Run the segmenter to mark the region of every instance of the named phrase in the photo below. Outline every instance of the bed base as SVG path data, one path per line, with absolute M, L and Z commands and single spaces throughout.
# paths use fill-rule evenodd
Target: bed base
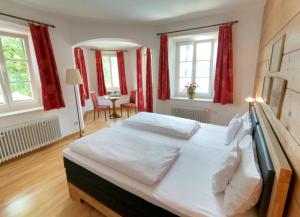
M 80 203 L 84 202 L 88 204 L 103 214 L 107 217 L 121 217 L 121 216 L 103 204 L 86 193 L 74 185 L 72 183 L 68 182 L 68 186 L 70 195 L 73 200 L 76 201 Z
M 66 170 L 67 180 L 69 185 L 70 195 L 74 200 L 79 201 L 83 201 L 87 203 L 108 217 L 121 217 L 119 216 L 128 217 L 175 217 L 178 216 L 139 197 L 125 190 L 102 178 L 88 170 L 75 163 L 71 161 L 64 157 L 64 165 Z

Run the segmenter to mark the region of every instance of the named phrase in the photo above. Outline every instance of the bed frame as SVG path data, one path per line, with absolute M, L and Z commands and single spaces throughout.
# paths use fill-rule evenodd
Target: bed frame
M 108 217 L 118 217 L 122 216 L 127 217 L 172 217 L 178 216 L 141 198 L 109 182 L 86 169 L 69 160 L 64 157 L 64 162 L 70 194 L 73 199 L 80 202 L 84 201 Z M 257 155 L 263 180 L 263 188 L 260 199 L 257 205 L 257 209 L 258 217 L 282 217 L 292 171 L 276 137 L 267 120 L 259 107 L 256 104 L 255 107 L 251 107 L 250 111 L 253 130 L 253 137 L 255 141 L 257 150 Z

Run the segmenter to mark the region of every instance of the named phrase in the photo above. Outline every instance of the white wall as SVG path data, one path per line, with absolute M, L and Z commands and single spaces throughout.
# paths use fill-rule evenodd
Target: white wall
M 96 38 L 121 38 L 130 39 L 139 44 L 149 47 L 153 47 L 155 37 L 153 37 L 154 33 L 154 29 L 150 26 L 138 25 L 129 25 L 110 23 L 92 22 L 92 21 L 69 19 L 53 14 L 31 9 L 11 2 L 1 2 L 1 10 L 7 13 L 22 17 L 25 17 L 56 25 L 55 29 L 49 28 L 51 38 L 57 65 L 64 98 L 66 104 L 66 108 L 47 112 L 40 111 L 21 114 L 0 119 L 0 127 L 4 127 L 30 120 L 55 115 L 59 116 L 63 136 L 68 135 L 77 131 L 78 131 L 78 124 L 74 96 L 73 87 L 65 85 L 65 69 L 75 67 L 73 56 L 73 46 L 80 42 Z M 129 89 L 131 87 L 135 88 L 135 78 L 130 79 L 131 75 L 136 74 L 135 69 L 135 50 L 131 50 L 128 54 L 129 58 L 129 62 L 126 58 L 126 74 L 129 78 L 127 80 Z M 4 17 L 0 17 L 0 19 L 25 26 L 27 26 L 27 23 L 19 20 Z M 88 66 L 94 71 L 95 64 L 93 58 L 88 58 L 92 61 L 87 61 Z M 91 102 L 86 103 L 91 107 Z M 81 121 L 82 119 L 82 113 L 80 113 Z M 92 89 L 97 89 L 94 85 Z M 93 54 L 87 54 L 90 56 Z
M 66 68 L 74 67 L 73 53 L 72 47 L 78 43 L 84 41 L 97 38 L 118 38 L 129 39 L 139 44 L 152 49 L 153 59 L 153 87 L 154 107 L 155 111 L 162 113 L 169 114 L 172 106 L 178 104 L 209 108 L 211 111 L 211 121 L 214 123 L 223 124 L 227 122 L 234 113 L 246 111 L 248 106 L 243 100 L 246 96 L 251 95 L 253 86 L 255 69 L 262 16 L 262 8 L 233 13 L 224 14 L 216 16 L 173 23 L 174 24 L 166 24 L 159 27 L 150 25 L 135 25 L 111 23 L 105 23 L 97 21 L 78 20 L 74 19 L 70 20 L 60 16 L 31 9 L 13 3 L 1 2 L 1 10 L 7 13 L 30 18 L 54 24 L 58 27 L 54 29 L 50 28 L 50 33 L 56 60 L 66 108 L 47 112 L 42 111 L 24 114 L 0 119 L 0 127 L 4 127 L 13 124 L 50 115 L 58 115 L 60 120 L 63 135 L 67 135 L 77 131 L 78 127 L 73 88 L 64 84 Z M 205 102 L 192 101 L 192 102 L 173 100 L 166 102 L 157 101 L 157 82 L 159 39 L 156 35 L 157 32 L 183 28 L 191 26 L 199 26 L 203 24 L 209 24 L 237 19 L 241 22 L 236 25 L 234 35 L 235 83 L 235 104 L 223 106 Z M 136 56 L 135 49 L 128 52 L 126 56 L 126 72 L 128 89 L 132 88 L 136 88 Z M 95 76 L 95 60 L 91 52 L 85 51 L 87 65 L 89 73 L 89 80 L 96 81 Z M 26 26 L 28 25 L 24 22 L 3 17 L 0 17 L 1 20 L 6 20 Z M 90 90 L 97 89 L 94 82 L 90 82 Z
M 69 32 L 68 25 L 67 21 L 60 16 L 44 13 L 11 3 L 5 2 L 1 2 L 1 10 L 9 14 L 13 14 L 18 16 L 31 18 L 39 20 L 46 22 L 55 24 L 57 28 L 55 29 L 49 28 L 53 47 L 58 70 L 59 74 L 60 81 L 65 102 L 66 108 L 57 110 L 53 110 L 48 112 L 41 111 L 12 116 L 0 119 L 0 127 L 3 127 L 21 122 L 27 121 L 48 116 L 57 115 L 59 116 L 61 126 L 63 135 L 67 135 L 77 131 L 78 130 L 77 115 L 75 107 L 75 103 L 74 96 L 73 87 L 64 84 L 65 80 L 65 70 L 70 67 L 74 67 L 73 57 L 72 52 L 72 45 Z M 4 17 L 1 17 L 0 19 L 26 26 L 28 26 L 26 22 L 21 21 Z
M 71 39 L 73 44 L 77 44 L 86 41 L 94 39 L 103 38 L 115 38 L 128 39 L 144 47 L 148 47 L 152 49 L 155 57 L 156 49 L 155 43 L 156 41 L 156 35 L 155 37 L 156 29 L 154 26 L 150 25 L 127 24 L 109 23 L 105 23 L 97 21 L 77 20 L 73 20 L 69 22 L 70 28 L 70 33 L 72 37 Z M 136 88 L 136 49 L 129 49 L 129 52 L 125 54 L 126 75 L 128 91 Z M 93 71 L 95 66 L 93 54 L 88 55 L 90 60 L 87 60 L 92 64 L 89 64 L 91 68 L 87 71 Z M 119 106 L 119 104 L 128 101 L 128 96 L 116 101 L 116 106 Z M 100 101 L 101 101 L 105 104 L 110 104 L 110 102 L 100 97 Z M 156 61 L 157 60 L 153 59 L 153 69 L 155 72 L 156 66 Z M 93 107 L 88 107 L 83 109 L 83 111 L 91 110 Z M 145 83 L 144 85 L 144 91 L 145 89 Z
M 246 112 L 248 108 L 248 104 L 244 100 L 247 96 L 251 96 L 253 92 L 254 79 L 255 75 L 257 57 L 259 45 L 260 34 L 263 12 L 263 8 L 254 8 L 256 7 L 245 10 L 217 15 L 215 16 L 188 20 L 171 24 L 165 24 L 158 29 L 163 32 L 166 31 L 181 29 L 230 21 L 235 20 L 239 20 L 238 24 L 234 25 L 233 32 L 233 36 L 234 72 L 234 105 L 226 105 L 214 104 L 211 102 L 192 100 L 184 100 L 172 99 L 168 101 L 158 101 L 156 107 L 156 111 L 160 113 L 169 114 L 171 113 L 171 108 L 176 106 L 195 107 L 209 109 L 209 118 L 211 123 L 223 125 L 229 123 L 228 122 L 235 113 L 241 112 Z M 209 29 L 187 32 L 190 34 L 199 33 L 205 31 L 214 31 L 218 29 L 214 27 Z M 170 77 L 174 77 L 175 71 L 170 66 Z M 157 90 L 157 82 L 155 82 L 154 91 Z M 157 81 L 157 73 L 155 73 L 154 81 Z M 172 59 L 172 54 L 168 57 Z M 157 47 L 159 43 L 157 39 Z

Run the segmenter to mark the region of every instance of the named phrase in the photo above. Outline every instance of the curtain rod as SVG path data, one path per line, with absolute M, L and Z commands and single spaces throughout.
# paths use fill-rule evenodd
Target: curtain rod
M 221 23 L 210 25 L 202 26 L 198 27 L 190 28 L 185 29 L 177 30 L 166 32 L 157 33 L 158 36 L 164 34 L 168 34 L 180 32 L 195 30 L 199 29 L 212 27 L 226 25 L 230 25 L 228 24 L 232 25 L 235 24 L 239 22 L 238 20 L 234 20 L 236 21 Z
M 13 15 L 8 14 L 1 12 L 0 11 L 0 15 L 1 15 L 17 19 L 30 22 L 33 23 L 44 25 L 49 27 L 56 28 L 56 26 L 54 25 L 41 22 L 25 18 L 20 17 Z
M 119 51 L 128 52 L 127 50 L 114 50 L 100 49 L 91 49 L 89 50 L 96 51 L 98 50 L 103 51 L 114 51 L 112 52 L 117 51 L 115 52 Z

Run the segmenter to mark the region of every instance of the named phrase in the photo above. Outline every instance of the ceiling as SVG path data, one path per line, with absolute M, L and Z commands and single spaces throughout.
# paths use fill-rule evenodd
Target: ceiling
M 118 49 L 122 50 L 140 47 L 140 45 L 135 43 L 135 42 L 125 39 L 113 38 L 98 38 L 100 39 L 95 39 L 87 41 L 82 42 L 75 45 L 75 46 L 79 46 L 83 47 L 99 49 Z
M 263 5 L 266 0 L 5 0 L 25 5 L 32 8 L 63 15 L 74 17 L 92 19 L 98 19 L 115 21 L 142 22 L 155 22 L 163 20 L 173 19 L 177 17 L 185 18 L 199 16 L 203 16 L 230 11 L 242 8 L 246 8 L 252 5 Z

